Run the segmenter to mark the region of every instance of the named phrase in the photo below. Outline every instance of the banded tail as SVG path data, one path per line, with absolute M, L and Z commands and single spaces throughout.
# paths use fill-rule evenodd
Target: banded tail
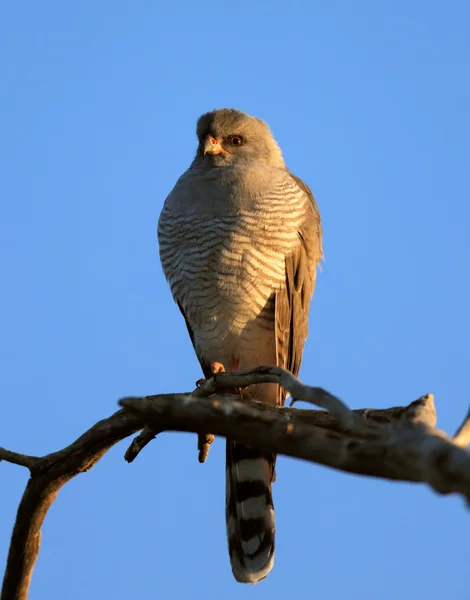
M 238 582 L 254 584 L 265 578 L 272 568 L 274 561 L 274 539 L 275 531 L 274 510 L 271 489 L 271 484 L 273 477 L 275 457 L 271 455 L 264 455 L 259 451 L 250 447 L 227 440 L 226 453 L 226 516 L 229 553 L 233 574 Z

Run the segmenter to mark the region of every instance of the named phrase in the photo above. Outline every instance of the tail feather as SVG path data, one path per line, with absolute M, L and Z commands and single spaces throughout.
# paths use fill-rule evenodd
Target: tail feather
M 271 455 L 264 455 L 259 451 L 250 447 L 227 440 L 226 486 L 226 513 L 228 545 L 233 574 L 238 582 L 255 583 L 265 578 L 274 565 L 274 538 L 275 528 L 271 486 L 273 476 L 275 457 Z

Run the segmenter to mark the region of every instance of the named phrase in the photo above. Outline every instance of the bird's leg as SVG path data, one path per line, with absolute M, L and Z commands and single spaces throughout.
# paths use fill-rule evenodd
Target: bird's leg
M 198 461 L 203 464 L 206 460 L 209 452 L 210 446 L 214 440 L 214 434 L 198 434 Z M 226 371 L 224 365 L 218 362 L 211 362 L 211 370 L 213 374 L 222 373 Z M 198 386 L 208 380 L 202 379 L 197 382 Z

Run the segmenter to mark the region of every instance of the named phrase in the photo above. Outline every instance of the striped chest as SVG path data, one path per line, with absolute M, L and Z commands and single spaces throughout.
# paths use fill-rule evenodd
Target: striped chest
M 225 215 L 219 204 L 225 200 L 219 197 L 216 209 L 208 211 L 211 199 L 192 195 L 193 189 L 187 187 L 188 198 L 181 198 L 181 190 L 172 191 L 166 202 L 160 218 L 159 227 L 160 256 L 165 274 L 169 282 L 173 296 L 182 306 L 188 318 L 197 326 L 197 322 L 222 313 L 229 319 L 238 319 L 241 327 L 260 314 L 273 292 L 283 285 L 285 277 L 285 257 L 295 250 L 300 241 L 298 233 L 305 218 L 307 198 L 291 179 L 267 188 L 263 194 L 240 198 L 239 207 L 229 197 Z

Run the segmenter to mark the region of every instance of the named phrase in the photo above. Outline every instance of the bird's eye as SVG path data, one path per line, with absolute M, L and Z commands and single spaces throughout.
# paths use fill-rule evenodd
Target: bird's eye
M 243 141 L 242 137 L 237 135 L 233 135 L 235 136 L 231 136 L 230 140 L 230 144 L 239 146 L 242 145 Z

